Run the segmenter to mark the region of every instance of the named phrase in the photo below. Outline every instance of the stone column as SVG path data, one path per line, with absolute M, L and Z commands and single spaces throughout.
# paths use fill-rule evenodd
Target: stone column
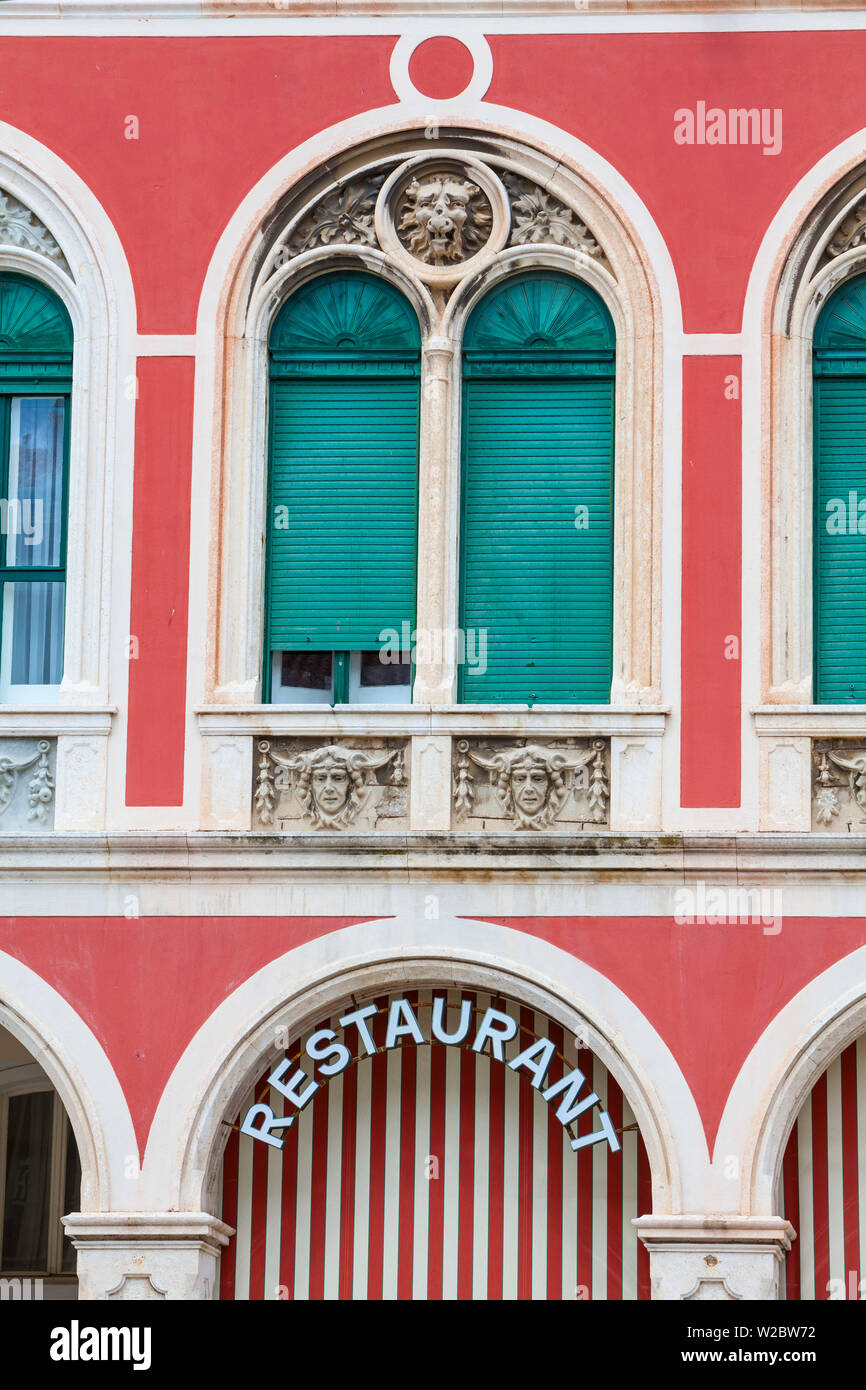
M 795 1234 L 792 1225 L 782 1217 L 690 1215 L 644 1216 L 633 1221 L 649 1253 L 652 1299 L 679 1301 L 778 1300 L 780 1296 L 780 1273 L 784 1254 L 790 1247 Z
M 457 537 L 458 466 L 452 445 L 452 385 L 455 345 L 446 338 L 432 336 L 424 346 L 422 362 L 420 427 L 416 630 L 419 635 L 413 695 L 414 704 L 449 704 L 454 697 L 456 670 L 452 627 L 453 591 Z
M 218 1260 L 221 1247 L 227 1244 L 233 1229 L 208 1213 L 159 1212 L 73 1213 L 62 1220 L 77 1252 L 80 1300 L 208 1300 L 217 1297 Z

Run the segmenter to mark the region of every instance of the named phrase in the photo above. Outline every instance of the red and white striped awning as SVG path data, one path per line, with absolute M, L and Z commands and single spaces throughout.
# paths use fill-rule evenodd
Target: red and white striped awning
M 231 1299 L 649 1299 L 648 1256 L 636 1237 L 631 1218 L 651 1210 L 649 1164 L 631 1110 L 602 1063 L 544 1015 L 496 997 L 467 991 L 447 993 L 449 1027 L 455 1027 L 461 999 L 472 999 L 481 1014 L 490 1005 L 508 1012 L 519 1024 L 518 1036 L 505 1047 L 508 1061 L 537 1036 L 549 1037 L 559 1050 L 549 1072 L 551 1083 L 578 1065 L 620 1134 L 622 1150 L 612 1154 L 606 1142 L 572 1152 L 571 1138 L 527 1076 L 465 1046 L 407 1045 L 362 1058 L 321 1088 L 286 1134 L 282 1152 L 232 1130 L 224 1157 L 223 1218 L 238 1231 L 222 1257 L 221 1297 Z M 282 1116 L 284 1099 L 267 1081 L 270 1065 L 243 1105 L 264 1099 Z M 405 994 L 423 1020 L 440 989 Z M 373 1038 L 380 1049 L 385 1039 L 385 1012 L 374 1021 Z M 576 1120 L 580 1135 L 594 1128 L 591 1109 Z M 307 1034 L 286 1053 L 298 1058 Z M 315 1024 L 341 1031 L 337 1018 Z
M 798 1237 L 786 1259 L 786 1297 L 793 1300 L 859 1299 L 866 1289 L 866 1047 L 866 1036 L 849 1046 L 824 1072 L 800 1111 L 785 1149 L 779 1208 L 794 1227 Z

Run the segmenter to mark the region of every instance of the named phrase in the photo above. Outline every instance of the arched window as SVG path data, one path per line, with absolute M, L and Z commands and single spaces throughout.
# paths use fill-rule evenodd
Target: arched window
M 466 324 L 463 360 L 463 484 L 461 562 L 461 632 L 473 659 L 460 662 L 461 701 L 517 704 L 609 702 L 612 675 L 613 449 L 615 334 L 611 316 L 600 297 L 582 281 L 558 272 L 539 271 L 510 277 L 483 297 Z
M 813 342 L 814 532 L 814 703 L 866 703 L 866 275 L 849 279 L 828 299 L 817 320 Z
M 263 685 L 265 702 L 379 703 L 409 701 L 411 689 L 410 635 L 415 622 L 420 333 L 417 318 L 406 299 L 386 281 L 366 273 L 336 272 L 318 277 L 291 294 L 275 318 L 270 333 L 270 402 L 266 654 Z
M 40 282 L 18 273 L 0 273 L 0 592 L 0 698 L 13 701 L 19 688 L 22 696 L 32 696 L 34 688 L 58 686 L 63 673 L 63 661 L 70 396 L 72 384 L 73 331 L 68 312 L 58 296 Z

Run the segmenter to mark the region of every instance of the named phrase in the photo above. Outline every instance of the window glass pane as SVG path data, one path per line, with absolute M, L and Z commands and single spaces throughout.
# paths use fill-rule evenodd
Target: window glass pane
M 67 1117 L 67 1134 L 66 1163 L 64 1183 L 63 1216 L 80 1209 L 81 1166 L 77 1146 L 71 1126 Z M 76 1252 L 71 1241 L 64 1230 L 61 1267 L 63 1272 L 76 1272 Z
M 411 659 L 408 653 L 400 653 L 400 661 L 393 660 L 393 654 L 385 649 L 381 651 L 365 651 L 361 653 L 360 683 L 362 687 L 407 686 L 411 684 Z
M 271 698 L 273 703 L 291 703 L 330 704 L 333 699 L 333 654 L 329 651 L 291 650 L 272 653 L 272 691 Z
M 65 398 L 59 396 L 13 397 L 11 404 L 11 421 L 8 494 L 2 528 L 6 537 L 6 564 L 12 566 L 43 567 L 61 565 L 61 535 L 63 508 L 63 455 Z
M 65 583 L 55 581 L 7 582 L 3 588 L 2 649 L 3 685 L 55 685 L 60 683 L 63 667 L 63 647 Z
M 50 1150 L 54 1096 L 52 1092 L 38 1092 L 9 1098 L 2 1254 L 3 1269 L 7 1272 L 40 1271 L 47 1268 L 49 1200 Z
M 401 653 L 400 662 L 380 661 L 380 652 L 376 650 L 351 652 L 348 690 L 349 703 L 372 704 L 411 704 L 411 661 L 408 653 Z

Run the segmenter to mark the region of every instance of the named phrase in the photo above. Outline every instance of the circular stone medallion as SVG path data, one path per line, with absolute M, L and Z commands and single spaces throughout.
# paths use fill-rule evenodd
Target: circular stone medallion
M 444 287 L 453 285 L 506 245 L 510 223 L 510 207 L 504 188 L 495 174 L 484 165 L 454 150 L 415 156 L 395 170 L 382 187 L 375 211 L 376 232 L 381 246 L 398 264 L 432 286 Z

